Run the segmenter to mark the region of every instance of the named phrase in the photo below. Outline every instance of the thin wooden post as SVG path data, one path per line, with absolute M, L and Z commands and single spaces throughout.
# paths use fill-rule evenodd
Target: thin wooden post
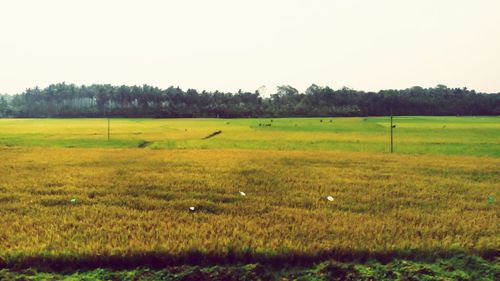
M 390 152 L 393 153 L 393 131 L 394 127 L 393 122 L 393 117 L 392 108 L 390 114 L 390 141 L 391 143 Z

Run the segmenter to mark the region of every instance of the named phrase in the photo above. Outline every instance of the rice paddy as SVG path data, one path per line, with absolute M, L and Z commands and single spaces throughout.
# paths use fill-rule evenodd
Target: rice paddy
M 392 261 L 396 259 L 431 260 L 459 255 L 472 255 L 492 261 L 499 258 L 500 234 L 498 225 L 500 189 L 500 123 L 498 117 L 396 117 L 395 154 L 388 153 L 390 136 L 388 118 L 369 118 L 237 119 L 111 119 L 111 140 L 107 141 L 107 123 L 105 119 L 0 119 L 0 214 L 2 221 L 0 232 L 0 267 L 83 268 L 228 264 L 255 263 L 280 265 L 318 263 L 330 260 L 350 262 L 367 260 Z M 219 134 L 202 139 L 220 130 Z
M 368 118 L 293 118 L 271 119 L 110 119 L 110 140 L 108 140 L 107 119 L 0 119 L 0 145 L 9 146 L 111 148 L 193 149 L 225 149 L 232 148 L 262 150 L 310 150 L 319 151 L 332 150 L 337 151 L 386 152 L 390 151 L 390 125 L 388 117 L 372 117 Z M 394 134 L 395 152 L 405 154 L 460 155 L 500 157 L 500 117 L 423 117 L 396 117 Z M 204 140 L 209 135 L 221 131 L 214 136 Z

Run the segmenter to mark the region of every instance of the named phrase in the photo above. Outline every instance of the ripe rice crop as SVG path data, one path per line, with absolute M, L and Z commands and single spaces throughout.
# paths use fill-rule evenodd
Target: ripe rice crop
M 70 265 L 156 264 L 197 263 L 245 261 L 298 262 L 333 258 L 341 260 L 375 257 L 381 259 L 444 256 L 460 252 L 480 255 L 487 258 L 498 257 L 500 246 L 498 222 L 499 207 L 497 201 L 489 204 L 487 197 L 500 198 L 500 159 L 492 157 L 387 154 L 366 152 L 326 151 L 290 151 L 235 149 L 176 149 L 172 150 L 128 148 L 103 149 L 97 148 L 22 147 L 0 147 L 0 215 L 2 219 L 0 231 L 0 265 Z M 332 195 L 333 201 L 325 200 Z

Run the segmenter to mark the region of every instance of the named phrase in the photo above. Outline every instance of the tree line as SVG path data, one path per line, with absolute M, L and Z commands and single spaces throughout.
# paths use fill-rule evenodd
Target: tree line
M 278 87 L 276 92 L 268 97 L 263 97 L 258 91 L 252 92 L 239 91 L 235 93 L 199 91 L 193 89 L 183 90 L 178 87 L 171 87 L 164 89 L 147 85 L 139 86 L 115 86 L 107 84 L 98 84 L 87 86 L 78 86 L 73 84 L 59 83 L 41 89 L 37 87 L 28 89 L 22 93 L 12 96 L 0 95 L 0 117 L 34 118 L 57 117 L 216 117 L 226 118 L 247 117 L 304 117 L 327 116 L 379 116 L 388 115 L 392 109 L 393 115 L 500 115 L 500 93 L 490 94 L 480 93 L 464 88 L 449 88 L 443 85 L 430 88 L 414 87 L 401 90 L 382 90 L 378 92 L 367 92 L 354 90 L 346 87 L 335 90 L 331 88 L 312 85 L 304 92 L 300 92 L 291 86 L 286 85 Z

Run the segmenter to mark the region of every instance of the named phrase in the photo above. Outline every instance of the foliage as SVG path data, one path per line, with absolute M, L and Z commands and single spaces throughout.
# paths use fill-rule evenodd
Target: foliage
M 10 107 L 7 101 L 7 98 L 1 95 L 0 96 L 0 117 L 7 117 L 11 115 Z
M 0 271 L 0 280 L 145 280 L 194 280 L 198 281 L 221 280 L 233 281 L 248 280 L 365 280 L 440 280 L 473 280 L 477 281 L 496 280 L 500 277 L 500 268 L 498 263 L 487 261 L 479 257 L 467 256 L 460 256 L 447 259 L 439 259 L 433 262 L 419 262 L 404 260 L 397 260 L 384 264 L 373 260 L 363 263 L 344 263 L 333 261 L 327 261 L 306 267 L 292 266 L 278 268 L 259 264 L 236 265 L 196 266 L 189 265 L 161 268 L 163 269 L 138 268 L 123 270 L 99 269 L 61 272 L 45 272 L 34 269 L 14 270 L 5 269 Z
M 382 90 L 377 93 L 358 91 L 346 88 L 335 90 L 329 87 L 321 87 L 313 84 L 303 94 L 290 86 L 280 86 L 275 94 L 268 98 L 260 96 L 258 92 L 253 93 L 240 91 L 236 93 L 209 92 L 190 89 L 184 91 L 176 86 L 163 89 L 146 85 L 140 86 L 114 86 L 107 84 L 84 86 L 78 86 L 71 84 L 60 83 L 51 85 L 43 89 L 36 87 L 14 96 L 8 106 L 0 104 L 0 116 L 27 117 L 187 117 L 223 117 L 227 118 L 244 117 L 297 117 L 332 116 L 378 116 L 389 115 L 391 108 L 396 115 L 500 115 L 500 93 L 494 94 L 477 93 L 465 88 L 448 88 L 442 85 L 432 88 L 415 87 L 402 90 Z

